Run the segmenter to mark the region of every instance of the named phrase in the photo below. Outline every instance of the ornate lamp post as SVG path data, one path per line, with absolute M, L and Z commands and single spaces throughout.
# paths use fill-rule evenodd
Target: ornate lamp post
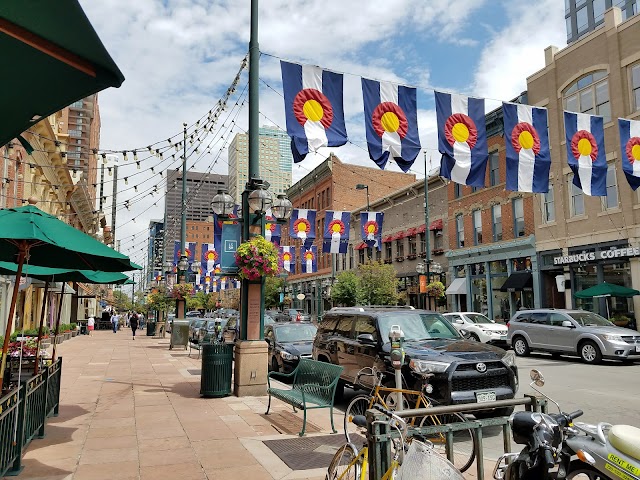
M 422 309 L 421 294 L 423 293 L 421 288 L 423 284 L 426 284 L 427 280 L 424 276 L 425 270 L 425 266 L 423 262 L 419 262 L 416 266 L 416 271 L 419 275 L 419 284 L 420 286 L 418 292 L 418 307 Z M 425 303 L 424 308 L 428 309 L 427 301 Z

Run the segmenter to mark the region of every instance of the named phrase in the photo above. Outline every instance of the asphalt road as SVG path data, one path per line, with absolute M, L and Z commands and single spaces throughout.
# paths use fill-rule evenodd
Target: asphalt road
M 640 361 L 630 365 L 612 361 L 604 361 L 599 365 L 586 365 L 577 357 L 561 357 L 556 359 L 544 354 L 533 354 L 528 357 L 517 357 L 520 379 L 520 387 L 518 397 L 528 393 L 535 393 L 530 387 L 529 373 L 531 369 L 537 369 L 543 373 L 546 385 L 541 390 L 561 405 L 562 411 L 571 412 L 580 409 L 584 411 L 584 416 L 579 420 L 588 423 L 607 422 L 613 424 L 627 424 L 640 427 Z M 503 451 L 501 428 L 488 428 L 483 431 L 485 458 L 497 459 Z M 337 405 L 338 409 L 344 410 L 353 396 L 358 393 L 346 388 L 344 400 Z M 558 409 L 551 403 L 548 411 L 554 412 Z M 513 451 L 518 451 L 523 447 L 512 444 Z M 342 417 L 338 415 L 336 421 L 341 423 Z

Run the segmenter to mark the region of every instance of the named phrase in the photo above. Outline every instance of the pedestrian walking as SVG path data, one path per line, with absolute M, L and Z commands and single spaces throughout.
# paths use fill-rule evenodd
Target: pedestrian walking
M 137 314 L 134 310 L 129 319 L 129 324 L 132 331 L 133 337 L 132 339 L 135 340 L 136 335 L 136 331 L 138 327 L 138 316 Z
M 88 320 L 87 321 L 87 326 L 88 334 L 91 335 L 91 333 L 94 329 L 95 325 L 95 320 L 93 316 L 89 316 Z
M 117 333 L 119 318 L 119 316 L 114 312 L 111 318 L 111 321 L 113 329 L 113 333 Z

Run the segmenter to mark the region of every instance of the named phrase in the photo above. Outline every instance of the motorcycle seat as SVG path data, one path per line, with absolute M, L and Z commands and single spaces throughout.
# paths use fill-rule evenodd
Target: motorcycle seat
M 640 460 L 640 428 L 627 425 L 615 425 L 609 430 L 608 439 L 611 445 L 623 453 L 635 459 Z

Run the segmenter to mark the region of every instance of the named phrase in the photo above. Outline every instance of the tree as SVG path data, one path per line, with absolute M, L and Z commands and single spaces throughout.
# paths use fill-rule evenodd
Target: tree
M 113 290 L 113 296 L 114 306 L 116 310 L 120 312 L 130 310 L 132 306 L 132 304 L 128 295 L 120 290 Z
M 356 273 L 352 271 L 343 271 L 338 275 L 334 284 L 331 290 L 331 298 L 334 303 L 344 306 L 354 306 L 358 301 L 358 295 L 359 279 Z
M 277 277 L 267 277 L 265 280 L 265 287 L 264 291 L 265 301 L 265 307 L 266 309 L 277 307 L 280 303 L 280 293 L 282 292 L 283 280 Z
M 396 305 L 400 299 L 398 292 L 398 281 L 394 267 L 380 262 L 370 262 L 359 265 L 356 271 L 345 271 L 339 274 L 332 288 L 331 296 L 334 303 L 345 306 L 366 305 Z

